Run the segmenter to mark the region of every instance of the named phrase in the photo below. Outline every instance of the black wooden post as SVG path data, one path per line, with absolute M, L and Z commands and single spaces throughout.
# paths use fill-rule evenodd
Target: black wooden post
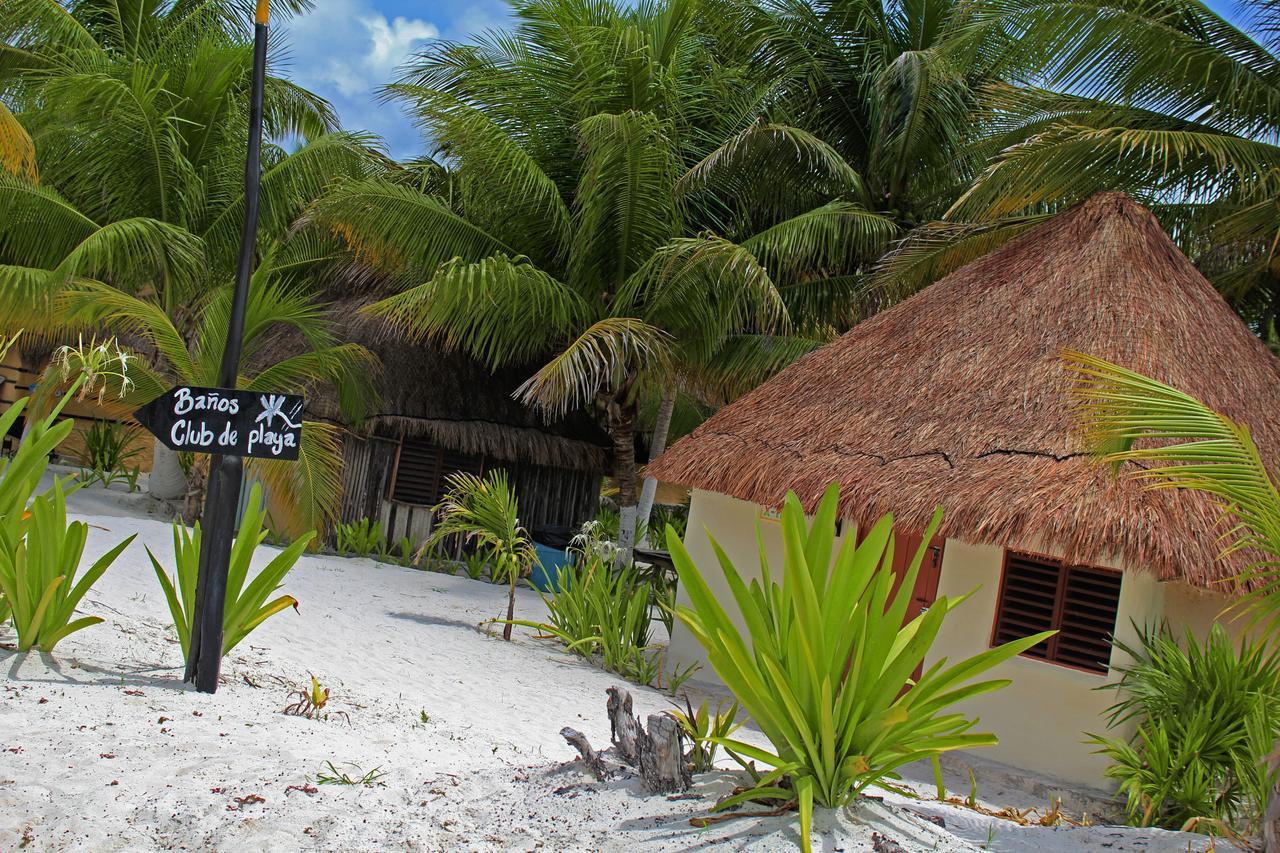
M 227 576 L 242 481 L 243 464 L 239 455 L 219 454 L 211 458 L 203 520 L 195 609 L 184 681 L 193 682 L 199 692 L 216 693 L 220 669 Z M 245 218 L 226 343 L 220 368 L 219 384 L 224 388 L 237 388 L 245 314 L 254 260 L 259 208 L 260 170 L 263 100 L 268 33 L 268 0 L 257 0 L 249 128 L 245 175 Z

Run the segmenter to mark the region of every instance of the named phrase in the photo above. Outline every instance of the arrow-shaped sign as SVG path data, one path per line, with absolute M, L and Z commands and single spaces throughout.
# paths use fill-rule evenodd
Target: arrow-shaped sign
M 300 395 L 227 389 L 179 386 L 172 389 L 134 412 L 134 418 L 171 450 L 284 460 L 298 460 L 304 399 Z

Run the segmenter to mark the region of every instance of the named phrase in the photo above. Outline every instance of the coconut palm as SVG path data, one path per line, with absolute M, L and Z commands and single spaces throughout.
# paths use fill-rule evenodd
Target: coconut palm
M 1010 34 L 1002 27 L 976 24 L 975 12 L 982 4 L 950 0 L 903 3 L 874 0 L 766 0 L 758 7 L 748 3 L 742 15 L 748 38 L 756 40 L 760 48 L 753 58 L 767 74 L 784 80 L 779 110 L 833 145 L 857 171 L 871 205 L 906 226 L 937 218 L 958 198 L 983 164 L 969 149 L 982 88 L 1014 72 Z
M 624 6 L 612 3 L 533 0 L 516 4 L 514 33 L 483 36 L 468 44 L 440 42 L 423 53 L 387 95 L 411 108 L 438 148 L 444 177 L 424 191 L 421 183 L 363 182 L 340 188 L 319 202 L 314 217 L 348 238 L 359 256 L 393 271 L 407 288 L 373 307 L 412 333 L 463 349 L 489 364 L 542 364 L 518 392 L 524 400 L 552 415 L 593 406 L 612 437 L 621 516 L 621 560 L 629 559 L 637 512 L 635 438 L 641 398 L 721 366 L 776 362 L 829 333 L 831 323 L 819 309 L 840 303 L 864 259 L 876 257 L 894 232 L 893 223 L 867 209 L 858 176 L 833 149 L 808 132 L 767 120 L 778 86 L 719 60 L 698 4 L 685 0 Z M 778 336 L 782 332 L 805 335 L 808 343 Z
M 445 498 L 437 508 L 440 517 L 433 527 L 431 535 L 418 552 L 418 559 L 438 544 L 457 535 L 478 548 L 489 560 L 492 580 L 508 582 L 509 593 L 503 639 L 510 642 L 513 625 L 516 587 L 519 580 L 530 573 L 538 559 L 535 547 L 518 518 L 518 505 L 505 471 L 493 470 L 483 478 L 464 472 L 447 477 L 448 490 Z
M 1250 590 L 1241 603 L 1254 623 L 1274 642 L 1280 630 L 1280 493 L 1247 427 L 1224 416 L 1177 389 L 1095 357 L 1072 352 L 1067 356 L 1078 380 L 1075 391 L 1079 400 L 1082 429 L 1101 461 L 1117 466 L 1137 462 L 1124 473 L 1157 488 L 1187 489 L 1209 494 L 1219 501 L 1227 521 L 1224 556 L 1245 556 L 1249 564 L 1240 579 Z M 1280 790 L 1272 790 L 1263 822 L 1267 853 L 1280 852 Z M 1280 759 L 1279 742 L 1268 761 Z
M 1274 263 L 1280 217 L 1276 203 L 1280 165 L 1280 39 L 1280 6 L 1260 0 L 1242 0 L 1238 17 L 1228 20 L 1198 0 L 1144 3 L 1133 0 L 1087 0 L 1068 4 L 1051 0 L 995 0 L 978 7 L 974 20 L 1019 36 L 1008 48 L 1015 64 L 1039 69 L 1017 81 L 1025 85 L 992 85 L 984 92 L 981 122 L 986 139 L 977 147 L 991 162 L 940 223 L 914 234 L 888 262 L 882 279 L 912 288 L 964 263 L 1064 207 L 1103 189 L 1126 191 L 1154 210 L 1182 247 L 1262 330 L 1273 327 L 1280 314 L 1280 268 Z
M 9 166 L 0 181 L 0 321 L 50 335 L 67 335 L 87 326 L 105 327 L 126 337 L 140 357 L 134 369 L 141 375 L 130 403 L 145 403 L 142 388 L 153 396 L 175 381 L 215 385 L 225 319 L 243 215 L 243 161 L 251 46 L 234 25 L 239 3 L 124 4 L 85 2 L 61 5 L 17 0 L 32 16 L 26 28 L 8 3 L 0 17 L 6 45 L 2 95 L 13 109 L 0 117 L 0 161 Z M 342 383 L 367 368 L 369 357 L 360 347 L 336 344 L 315 293 L 322 272 L 342 262 L 342 247 L 322 235 L 293 228 L 301 212 L 336 177 L 361 178 L 377 163 L 364 138 L 334 131 L 332 112 L 324 101 L 280 79 L 271 81 L 266 98 L 267 132 L 311 139 L 291 154 L 274 144 L 264 150 L 259 265 L 254 277 L 246 362 L 271 333 L 289 327 L 302 337 L 304 353 L 243 380 L 279 390 L 301 390 L 318 381 Z M 283 466 L 258 466 L 259 474 L 275 482 L 273 521 L 287 529 L 309 527 L 334 511 L 337 458 L 332 432 L 313 425 L 304 431 L 303 463 L 288 474 Z M 170 500 L 189 490 L 176 455 L 157 444 L 151 489 Z M 152 16 L 141 24 L 132 14 Z

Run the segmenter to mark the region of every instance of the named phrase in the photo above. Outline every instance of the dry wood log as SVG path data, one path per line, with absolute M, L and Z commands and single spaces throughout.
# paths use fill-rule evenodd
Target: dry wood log
M 624 688 L 613 686 L 608 689 L 607 713 L 610 719 L 613 754 L 607 756 L 612 760 L 620 760 L 639 770 L 646 788 L 655 794 L 687 790 L 691 784 L 691 775 L 683 755 L 683 734 L 676 720 L 665 714 L 648 715 L 648 729 L 634 716 L 632 695 Z M 583 733 L 567 726 L 560 731 L 563 738 L 577 750 L 589 772 L 599 781 L 608 778 L 611 771 L 605 761 L 605 754 L 594 750 Z
M 677 721 L 665 714 L 652 714 L 647 717 L 647 731 L 642 730 L 639 746 L 641 776 L 648 790 L 655 793 L 664 793 L 687 790 L 691 784 L 691 775 L 683 755 L 683 734 Z
M 588 770 L 597 780 L 602 781 L 608 777 L 608 771 L 601 756 L 591 746 L 584 734 L 570 727 L 561 728 L 560 734 L 567 742 L 577 750 L 584 764 Z
M 633 765 L 638 765 L 640 754 L 639 741 L 643 734 L 642 726 L 633 714 L 633 700 L 628 691 L 615 685 L 607 689 L 608 696 L 607 711 L 611 726 L 611 740 L 624 760 Z

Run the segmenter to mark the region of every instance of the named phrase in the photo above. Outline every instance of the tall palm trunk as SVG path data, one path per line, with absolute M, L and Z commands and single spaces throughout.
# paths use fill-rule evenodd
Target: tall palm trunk
M 187 493 L 187 480 L 182 468 L 177 452 L 169 449 L 158 440 L 154 442 L 152 469 L 148 481 L 148 490 L 153 497 L 166 501 L 176 501 L 185 497 Z
M 618 553 L 615 559 L 615 566 L 620 567 L 632 564 L 638 510 L 636 485 L 635 434 L 636 409 L 634 404 L 614 404 L 609 407 L 608 428 L 614 447 L 613 477 L 619 490 L 618 496 L 619 514 Z
M 656 461 L 664 452 L 676 401 L 676 391 L 673 386 L 665 391 L 656 417 L 650 448 L 649 463 Z M 657 482 L 656 478 L 646 476 L 643 481 L 639 500 L 637 528 L 644 531 L 639 542 L 641 547 L 648 547 L 650 536 L 649 522 L 656 495 Z

